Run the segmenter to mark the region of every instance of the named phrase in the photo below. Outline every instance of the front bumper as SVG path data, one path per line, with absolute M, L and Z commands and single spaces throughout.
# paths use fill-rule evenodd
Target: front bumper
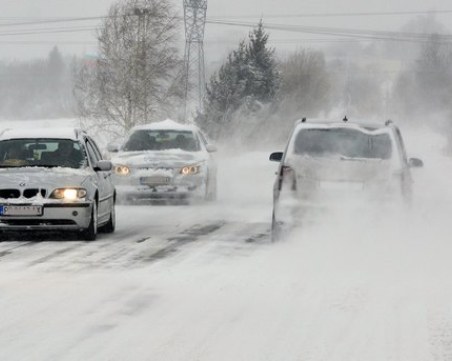
M 169 200 L 201 198 L 205 192 L 205 187 L 201 185 L 197 186 L 159 186 L 155 187 L 141 186 L 116 186 L 117 196 L 119 201 L 156 200 Z
M 206 189 L 206 178 L 204 174 L 197 174 L 199 175 L 188 176 L 168 177 L 166 183 L 167 184 L 145 184 L 143 181 L 143 177 L 120 177 L 116 176 L 113 180 L 115 184 L 117 195 L 119 201 L 156 200 L 186 199 L 201 198 L 205 195 Z
M 49 203 L 39 204 L 33 203 L 33 205 L 38 205 L 42 206 L 42 215 L 36 216 L 0 216 L 0 231 L 36 231 L 41 230 L 43 231 L 58 230 L 79 231 L 88 227 L 91 219 L 92 207 L 92 202 L 80 202 L 76 203 Z M 1 205 L 15 205 L 26 206 L 32 204 L 26 203 L 15 203 L 11 204 L 5 203 L 1 203 Z

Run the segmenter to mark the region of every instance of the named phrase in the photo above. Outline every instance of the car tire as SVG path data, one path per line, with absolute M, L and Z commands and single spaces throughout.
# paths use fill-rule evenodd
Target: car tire
M 115 204 L 114 202 L 111 210 L 109 219 L 107 223 L 103 226 L 102 225 L 101 231 L 104 233 L 112 233 L 115 231 L 116 223 Z
M 271 235 L 271 241 L 274 242 L 278 241 L 281 239 L 282 235 L 282 229 L 281 225 L 277 220 L 275 214 L 275 213 L 273 210 L 272 216 Z
M 215 179 L 213 182 L 209 178 L 206 184 L 206 193 L 205 200 L 208 201 L 215 201 L 217 198 L 217 184 Z
M 81 234 L 81 238 L 87 241 L 93 241 L 96 239 L 97 235 L 97 203 L 93 202 L 92 210 L 91 215 L 90 222 L 87 228 L 82 231 Z

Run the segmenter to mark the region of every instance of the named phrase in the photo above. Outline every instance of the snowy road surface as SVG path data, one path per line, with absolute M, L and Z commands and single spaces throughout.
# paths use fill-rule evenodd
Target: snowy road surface
M 22 237 L 0 243 L 0 360 L 203 360 L 288 360 L 401 361 L 452 360 L 452 222 L 452 160 L 440 155 L 441 140 L 432 135 L 419 144 L 414 136 L 407 142 L 412 154 L 424 158 L 425 167 L 415 171 L 416 195 L 413 209 L 410 213 L 391 212 L 387 210 L 355 211 L 344 206 L 340 212 L 324 214 L 295 232 L 287 240 L 272 244 L 269 240 L 271 205 L 271 190 L 276 164 L 267 161 L 268 152 L 256 152 L 219 159 L 219 200 L 212 204 L 188 206 L 118 206 L 118 231 L 112 235 L 101 235 L 96 243 L 83 242 L 58 236 L 48 238 Z

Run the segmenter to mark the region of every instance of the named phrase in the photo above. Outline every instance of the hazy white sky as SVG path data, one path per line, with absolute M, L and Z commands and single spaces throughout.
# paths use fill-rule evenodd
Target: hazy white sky
M 262 16 L 265 23 L 286 24 L 372 30 L 396 30 L 411 19 L 417 16 L 416 12 L 438 11 L 437 19 L 447 26 L 452 20 L 452 5 L 450 0 L 406 0 L 392 1 L 370 0 L 250 0 L 208 0 L 208 18 L 226 17 L 235 21 L 255 21 Z M 51 32 L 46 34 L 32 34 L 39 28 L 35 25 L 3 26 L 5 22 L 24 22 L 38 18 L 102 16 L 106 14 L 109 6 L 116 0 L 1 0 L 2 15 L 0 17 L 0 59 L 6 59 L 40 57 L 45 56 L 54 44 L 58 45 L 64 53 L 81 55 L 96 53 L 94 30 L 99 21 L 50 24 L 39 27 Z M 226 54 L 228 50 L 236 46 L 237 41 L 247 35 L 248 28 L 219 25 L 208 25 L 206 29 L 206 56 L 217 57 L 222 53 Z M 272 31 L 271 36 L 275 47 L 297 47 L 315 44 L 312 34 L 288 33 L 281 31 Z M 182 12 L 183 0 L 174 1 L 175 6 Z M 358 17 L 352 13 L 393 13 L 374 15 L 364 14 Z M 62 33 L 54 33 L 55 29 L 69 31 Z M 412 14 L 393 14 L 399 12 L 412 12 Z M 313 16 L 321 13 L 325 16 Z M 22 35 L 17 33 L 28 33 Z

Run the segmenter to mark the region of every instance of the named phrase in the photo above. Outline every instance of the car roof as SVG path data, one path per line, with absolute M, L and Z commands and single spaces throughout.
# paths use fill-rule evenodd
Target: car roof
M 41 138 L 62 139 L 79 140 L 80 135 L 83 131 L 77 128 L 63 127 L 61 128 L 48 128 L 26 129 L 10 128 L 4 129 L 0 131 L 0 140 L 15 139 L 30 139 Z
M 386 128 L 395 127 L 392 121 L 389 120 L 381 123 L 364 120 L 351 120 L 346 118 L 341 120 L 333 119 L 309 119 L 303 118 L 296 121 L 296 127 L 299 128 L 354 128 L 352 129 L 371 131 L 382 130 Z
M 138 130 L 171 130 L 192 131 L 196 131 L 200 129 L 194 124 L 183 124 L 170 119 L 167 119 L 162 121 L 150 123 L 133 127 L 131 130 L 131 132 Z

